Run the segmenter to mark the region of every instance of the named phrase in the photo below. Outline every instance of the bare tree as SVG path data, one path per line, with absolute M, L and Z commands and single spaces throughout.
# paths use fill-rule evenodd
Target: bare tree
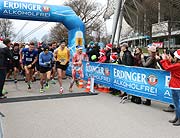
M 49 34 L 46 34 L 42 36 L 41 41 L 46 43 L 50 42 L 50 38 Z
M 54 40 L 58 41 L 63 39 L 67 39 L 68 35 L 68 34 L 67 30 L 63 24 L 59 23 L 58 23 L 53 27 L 51 28 L 51 32 L 50 37 L 53 41 Z
M 167 11 L 168 15 L 168 49 L 170 49 L 170 43 L 172 31 L 172 29 L 174 25 L 176 17 L 175 10 L 175 8 L 177 8 L 173 2 L 173 0 L 166 1 L 168 2 L 168 13 Z
M 145 11 L 144 12 L 146 16 L 143 18 L 145 18 L 144 21 L 145 21 L 144 24 L 145 28 L 144 29 L 144 34 L 148 34 L 146 35 L 150 36 L 150 43 L 152 43 L 152 27 L 153 23 L 154 23 L 158 22 L 155 20 L 158 18 L 158 14 L 156 13 L 158 13 L 158 9 L 153 7 L 154 6 L 150 6 L 148 5 L 152 5 L 154 4 L 150 1 L 145 1 L 143 6 L 147 8 L 143 10 Z
M 1 19 L 0 22 L 0 33 L 2 37 L 7 38 L 8 37 L 9 38 L 13 37 L 14 33 L 13 32 L 13 25 L 12 21 L 11 21 L 8 19 Z
M 92 29 L 92 27 L 93 25 L 98 23 L 100 18 L 105 11 L 101 6 L 102 5 L 94 0 L 73 0 L 65 4 L 66 5 L 71 7 L 82 20 L 85 24 L 86 26 L 86 30 L 87 32 Z
M 85 24 L 86 28 L 86 41 L 89 41 L 88 38 L 92 38 L 90 36 L 92 32 L 93 31 L 97 31 L 98 29 L 100 30 L 103 21 L 102 20 L 102 14 L 103 14 L 105 10 L 103 10 L 102 6 L 94 0 L 72 0 L 70 1 L 65 3 L 66 6 L 70 6 L 75 12 L 82 20 Z M 53 38 L 55 40 L 59 40 L 63 38 L 67 38 L 67 31 L 63 25 L 61 24 L 56 24 L 56 26 L 51 29 L 51 38 Z

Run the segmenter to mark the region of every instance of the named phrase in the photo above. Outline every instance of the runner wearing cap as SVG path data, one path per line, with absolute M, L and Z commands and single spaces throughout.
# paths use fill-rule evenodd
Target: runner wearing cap
M 69 63 L 70 57 L 70 51 L 66 46 L 66 44 L 64 40 L 62 40 L 60 45 L 54 52 L 54 58 L 56 59 L 54 59 L 56 62 L 56 67 L 58 75 L 58 79 L 60 87 L 60 94 L 64 93 L 63 92 L 62 81 L 62 77 L 65 76 L 65 73 Z
M 81 46 L 77 46 L 77 51 L 73 57 L 72 62 L 72 80 L 70 84 L 69 91 L 72 92 L 72 88 L 76 78 L 76 74 L 77 72 L 80 76 L 80 80 L 81 79 L 84 77 L 83 74 L 83 67 L 82 62 L 83 60 L 88 61 L 88 57 L 87 54 L 82 52 L 83 47 Z
M 45 84 L 45 88 L 49 89 L 47 88 L 49 88 L 49 84 L 48 83 L 51 78 L 52 63 L 54 59 L 53 58 L 53 54 L 51 51 L 50 52 L 48 47 L 44 47 L 44 51 L 40 53 L 39 57 L 39 61 L 40 69 L 39 67 L 40 73 L 40 79 L 41 77 L 40 82 L 41 87 L 40 89 L 40 93 L 44 92 L 44 82 Z

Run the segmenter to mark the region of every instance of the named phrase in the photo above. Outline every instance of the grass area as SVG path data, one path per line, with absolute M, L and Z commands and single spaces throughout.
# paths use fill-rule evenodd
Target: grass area
M 148 52 L 147 48 L 141 48 L 143 53 L 148 53 Z

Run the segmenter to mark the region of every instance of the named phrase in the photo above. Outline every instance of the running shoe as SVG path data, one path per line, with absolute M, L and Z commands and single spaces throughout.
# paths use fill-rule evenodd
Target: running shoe
M 4 95 L 8 94 L 8 93 L 4 88 L 2 91 L 3 96 Z
M 30 83 L 27 83 L 28 87 L 28 89 L 31 89 L 31 87 Z
M 14 83 L 17 83 L 17 79 L 16 80 L 15 78 Z
M 2 96 L 0 96 L 0 99 L 3 99 L 8 98 L 4 95 Z
M 51 84 L 56 84 L 56 82 L 53 78 L 51 81 Z
M 49 84 L 47 82 L 45 85 L 46 90 L 47 89 L 49 89 Z
M 62 94 L 64 91 L 62 86 L 60 89 L 60 92 L 58 93 Z
M 44 93 L 45 92 L 44 89 L 41 88 L 40 91 L 40 93 Z

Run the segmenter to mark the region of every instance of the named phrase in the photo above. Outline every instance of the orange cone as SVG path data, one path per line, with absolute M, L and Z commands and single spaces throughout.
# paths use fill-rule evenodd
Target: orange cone
M 94 89 L 98 89 L 98 86 L 94 86 Z
M 98 85 L 98 86 L 97 90 L 101 92 L 103 89 L 104 89 L 102 85 Z
M 83 92 L 90 92 L 90 86 L 91 82 L 89 77 L 88 80 L 88 82 L 86 88 L 87 89 Z
M 83 80 L 79 80 L 79 84 L 78 88 L 83 88 L 84 87 L 83 84 Z
M 101 92 L 107 93 L 111 92 L 108 87 L 104 87 L 104 88 Z

